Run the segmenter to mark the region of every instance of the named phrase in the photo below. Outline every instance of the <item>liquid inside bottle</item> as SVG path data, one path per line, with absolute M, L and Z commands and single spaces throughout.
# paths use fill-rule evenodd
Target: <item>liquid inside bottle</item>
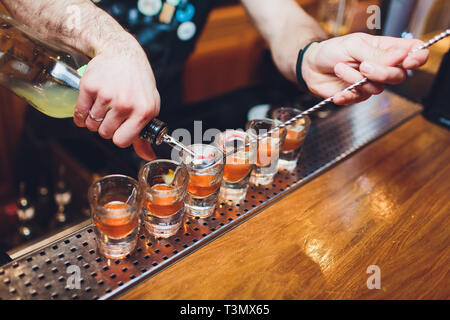
M 72 117 L 79 90 L 56 78 L 50 74 L 57 62 L 62 62 L 70 69 L 76 70 L 88 62 L 88 58 L 72 49 L 59 44 L 55 44 L 48 40 L 9 17 L 0 13 L 0 84 L 26 100 L 35 108 L 47 115 L 56 118 L 63 118 Z
M 8 16 L 0 13 L 0 85 L 10 90 L 41 112 L 53 118 L 67 118 L 72 117 L 78 96 L 79 83 L 81 76 L 76 72 L 89 62 L 89 58 L 76 50 L 59 43 L 55 43 L 48 39 L 43 38 L 42 36 Z M 141 132 L 140 137 L 152 143 L 159 144 L 163 141 L 180 148 L 185 149 L 178 141 L 166 134 L 166 124 L 154 118 Z

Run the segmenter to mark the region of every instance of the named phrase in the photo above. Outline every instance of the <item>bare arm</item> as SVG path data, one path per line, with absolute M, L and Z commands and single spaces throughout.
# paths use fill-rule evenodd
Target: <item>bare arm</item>
M 310 16 L 297 4 L 295 0 L 241 0 L 248 13 L 254 22 L 257 28 L 270 46 L 274 61 L 280 71 L 287 78 L 292 81 L 296 81 L 296 64 L 299 50 L 312 41 L 326 39 L 326 35 L 318 23 Z M 283 51 L 278 49 L 283 47 Z
M 15 19 L 44 35 L 50 38 L 64 43 L 75 48 L 89 56 L 93 57 L 101 52 L 117 41 L 131 41 L 133 37 L 129 34 L 110 16 L 105 12 L 96 6 L 89 0 L 41 0 L 37 1 L 23 0 L 0 0 Z
M 333 96 L 333 102 L 337 104 L 346 104 L 358 102 L 367 99 L 372 95 L 381 93 L 384 89 L 384 84 L 397 84 L 403 82 L 406 78 L 406 70 L 416 68 L 424 64 L 428 57 L 428 50 L 422 50 L 413 54 L 407 54 L 414 48 L 423 43 L 418 40 L 376 36 L 362 33 L 355 33 L 322 41 L 311 45 L 305 53 L 301 69 L 303 78 L 311 92 L 324 97 Z M 318 23 L 303 11 L 295 0 L 241 0 L 263 36 L 269 44 L 275 64 L 284 75 L 289 79 L 296 82 L 296 66 L 299 50 L 312 41 L 327 38 Z M 364 84 L 361 88 L 343 93 L 341 91 L 349 85 L 362 79 L 366 76 L 371 82 Z
M 80 91 L 74 114 L 74 121 L 76 125 L 87 128 L 92 131 L 97 131 L 104 139 L 112 139 L 114 143 L 120 147 L 126 147 L 134 142 L 138 144 L 138 134 L 148 121 L 159 113 L 159 107 L 160 103 L 155 81 L 150 64 L 144 51 L 136 39 L 123 29 L 121 25 L 105 12 L 88 0 L 0 0 L 14 18 L 45 36 L 75 48 L 92 58 L 80 83 Z M 96 121 L 89 116 L 89 110 L 94 117 L 104 121 Z M 140 155 L 147 158 L 145 153 L 142 149 Z

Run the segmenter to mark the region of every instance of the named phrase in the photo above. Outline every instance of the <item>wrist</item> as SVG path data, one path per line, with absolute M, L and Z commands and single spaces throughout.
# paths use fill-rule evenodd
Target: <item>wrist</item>
M 298 37 L 291 34 L 287 36 L 278 38 L 277 41 L 271 41 L 271 50 L 274 61 L 277 67 L 284 76 L 288 79 L 293 82 L 298 82 L 299 79 L 297 71 L 298 71 L 298 66 L 299 50 L 303 50 L 306 46 L 315 41 L 321 41 L 316 38 L 310 40 L 302 39 L 298 39 Z
M 321 45 L 321 43 L 317 41 L 312 41 L 303 53 L 303 57 L 302 61 L 298 62 L 301 65 L 297 65 L 297 77 L 301 83 L 308 89 L 311 89 L 309 84 L 311 77 L 312 77 L 316 59 L 318 49 Z
M 124 31 L 119 34 L 119 32 L 102 43 L 97 45 L 94 50 L 95 56 L 100 54 L 105 55 L 116 55 L 120 56 L 127 55 L 134 55 L 137 53 L 141 53 L 145 54 L 140 44 L 132 35 L 125 31 Z
M 141 48 L 137 40 L 129 33 L 115 20 L 113 18 L 96 7 L 96 12 L 91 15 L 91 22 L 88 27 L 83 30 L 79 38 L 84 52 L 91 57 L 94 57 L 101 54 L 109 54 L 107 53 L 117 54 L 124 51 L 128 51 L 137 48 Z
M 297 81 L 300 87 L 304 89 L 308 89 L 308 87 L 303 76 L 302 69 L 303 69 L 304 59 L 306 53 L 310 47 L 310 46 L 314 45 L 315 41 L 311 42 L 310 42 L 299 50 L 298 55 L 296 62 L 296 67 L 295 72 Z
M 313 63 L 315 54 L 315 47 L 321 43 L 317 40 L 310 42 L 303 47 L 299 50 L 298 55 L 296 62 L 295 69 L 296 78 L 297 82 L 301 88 L 305 90 L 309 89 L 308 83 L 307 83 L 306 79 L 308 79 L 310 74 L 307 71 Z

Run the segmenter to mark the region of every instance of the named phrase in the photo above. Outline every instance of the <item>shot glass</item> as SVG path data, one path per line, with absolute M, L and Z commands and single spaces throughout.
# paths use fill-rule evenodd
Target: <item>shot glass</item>
M 280 154 L 280 158 L 278 164 L 278 168 L 283 170 L 292 171 L 296 168 L 300 154 L 301 154 L 303 142 L 309 129 L 311 122 L 310 118 L 307 116 L 303 116 L 297 120 L 298 121 L 286 127 L 286 137 Z M 276 108 L 272 113 L 272 118 L 282 122 L 288 121 L 302 112 L 298 109 L 287 107 Z
M 122 175 L 109 175 L 98 180 L 91 185 L 88 192 L 88 197 L 90 205 L 92 218 L 95 228 L 97 246 L 100 252 L 108 258 L 115 259 L 119 259 L 123 258 L 134 250 L 137 242 L 137 237 L 139 230 L 139 206 L 138 185 L 137 181 L 130 177 Z
M 182 222 L 184 206 L 184 199 L 186 192 L 188 177 L 186 166 L 171 160 L 154 160 L 144 165 L 140 170 L 138 175 L 141 195 L 141 208 L 144 224 L 148 232 L 156 237 L 167 238 L 175 234 L 181 226 Z
M 257 152 L 255 164 L 256 164 L 251 173 L 250 182 L 255 185 L 265 185 L 269 184 L 273 181 L 274 177 L 278 170 L 278 160 L 281 146 L 283 145 L 286 134 L 286 130 L 283 127 L 257 142 Z M 271 119 L 262 119 L 260 120 L 255 120 L 249 121 L 246 125 L 246 129 L 250 136 L 254 139 L 270 131 L 280 124 L 280 121 Z
M 240 203 L 245 197 L 247 192 L 250 176 L 253 166 L 253 160 L 256 153 L 256 143 L 251 144 L 243 148 L 242 147 L 250 141 L 250 136 L 247 132 L 236 130 L 227 130 L 220 133 L 215 137 L 214 144 L 218 146 L 224 152 L 228 152 L 236 150 L 237 152 L 226 157 L 224 167 L 223 178 L 220 189 L 219 196 L 220 200 L 229 201 L 233 203 Z
M 216 205 L 224 168 L 222 150 L 213 145 L 198 144 L 194 144 L 188 147 L 195 155 L 195 157 L 185 152 L 182 155 L 183 162 L 186 166 L 189 174 L 189 180 L 187 188 L 187 194 L 185 198 L 185 213 L 190 216 L 204 218 L 209 216 L 214 212 Z

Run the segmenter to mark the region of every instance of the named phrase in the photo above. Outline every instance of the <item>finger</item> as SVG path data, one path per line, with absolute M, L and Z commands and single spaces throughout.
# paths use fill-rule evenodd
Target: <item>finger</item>
M 359 61 L 368 61 L 390 66 L 394 66 L 401 64 L 405 69 L 409 69 L 417 67 L 425 63 L 428 58 L 429 53 L 428 50 L 421 50 L 414 53 L 409 53 L 413 50 L 423 44 L 423 42 L 417 39 L 400 39 L 395 37 L 381 36 L 371 36 L 367 34 L 358 34 L 358 37 L 349 37 L 348 46 L 347 44 L 348 50 L 352 57 Z
M 411 53 L 409 53 L 407 57 L 403 60 L 402 67 L 408 70 L 411 69 L 417 68 L 423 65 L 427 62 L 429 55 L 429 50 L 428 49 L 424 49 Z M 416 48 L 423 44 L 423 42 L 422 41 L 418 41 L 414 44 L 414 48 Z
M 365 77 L 362 74 L 353 68 L 344 63 L 338 63 L 335 67 L 335 72 L 338 77 L 347 83 L 352 84 L 359 81 Z M 376 95 L 381 93 L 384 89 L 384 85 L 379 83 L 368 82 L 361 86 L 360 89 L 362 92 L 371 95 Z
M 406 80 L 406 72 L 404 69 L 397 67 L 393 67 L 381 65 L 373 62 L 363 62 L 360 66 L 360 70 L 363 75 L 372 81 L 389 84 L 398 84 Z
M 145 126 L 146 122 L 138 120 L 138 117 L 131 117 L 124 122 L 115 132 L 113 136 L 113 142 L 119 147 L 124 148 L 129 146 L 138 136 L 140 132 L 143 128 Z
M 371 94 L 369 94 L 362 92 L 357 88 L 355 89 L 346 91 L 342 91 L 338 93 L 333 96 L 333 103 L 337 105 L 346 105 L 363 101 L 369 98 Z
M 83 127 L 85 126 L 86 118 L 88 117 L 88 113 L 94 104 L 95 98 L 94 94 L 88 90 L 87 90 L 80 86 L 79 94 L 77 100 L 77 101 L 74 112 L 74 123 L 79 127 Z
M 140 138 L 136 138 L 133 142 L 133 146 L 136 153 L 139 157 L 147 161 L 151 161 L 157 158 L 149 142 L 145 140 Z
M 355 38 L 348 37 L 347 50 L 352 57 L 358 61 L 369 61 L 391 66 L 394 66 L 402 62 L 407 56 L 410 49 L 410 43 L 404 39 L 382 36 L 372 36 L 365 34 L 359 34 L 359 36 Z
M 126 120 L 127 116 L 125 113 L 121 113 L 114 109 L 113 109 L 106 113 L 105 119 L 101 122 L 99 129 L 98 127 L 98 132 L 101 137 L 105 139 L 111 139 L 113 136 L 115 132 L 122 124 L 125 120 Z
M 420 50 L 420 51 L 409 54 L 405 59 L 402 64 L 402 67 L 408 70 L 417 68 L 423 65 L 427 62 L 429 55 L 429 50 Z
M 98 97 L 95 102 L 94 104 L 88 113 L 88 117 L 87 117 L 85 122 L 86 126 L 89 130 L 94 132 L 98 131 L 99 127 L 106 116 L 111 107 L 108 105 L 109 101 L 107 101 Z M 91 115 L 97 119 L 103 119 L 102 121 L 97 121 L 92 118 Z

